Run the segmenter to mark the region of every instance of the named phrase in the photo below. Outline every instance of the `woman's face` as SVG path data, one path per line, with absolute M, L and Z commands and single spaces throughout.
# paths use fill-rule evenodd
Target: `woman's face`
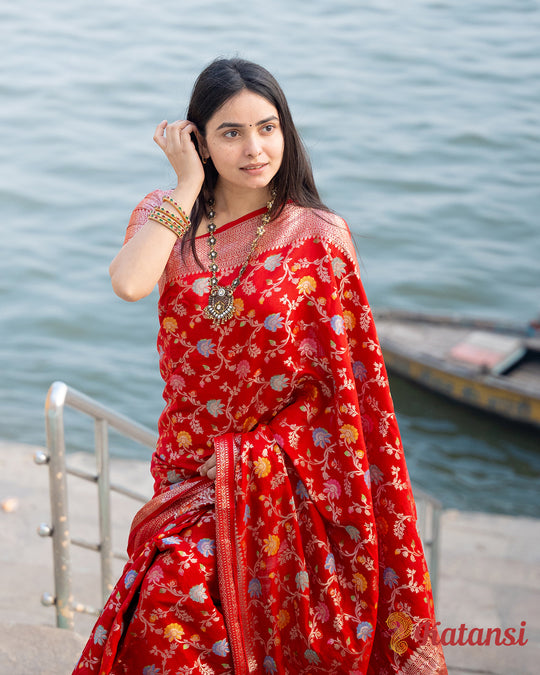
M 267 99 L 248 90 L 242 90 L 217 110 L 207 123 L 205 143 L 207 152 L 210 156 L 219 175 L 221 187 L 232 189 L 256 189 L 267 188 L 279 169 L 282 161 L 284 142 L 277 109 Z

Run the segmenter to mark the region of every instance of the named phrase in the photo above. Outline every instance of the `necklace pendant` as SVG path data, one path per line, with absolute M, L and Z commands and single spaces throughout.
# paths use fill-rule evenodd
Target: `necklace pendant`
M 215 248 L 216 239 L 215 235 L 216 227 L 214 220 L 215 215 L 213 198 L 208 203 L 210 208 L 208 212 L 209 223 L 208 228 L 210 234 L 209 241 L 210 251 L 209 256 L 211 263 L 209 267 L 211 288 L 208 304 L 204 311 L 205 317 L 211 320 L 217 325 L 224 323 L 232 318 L 234 314 L 234 290 L 237 288 L 260 239 L 263 235 L 270 220 L 270 213 L 277 191 L 272 190 L 272 198 L 267 204 L 267 213 L 263 215 L 261 225 L 257 228 L 257 232 L 248 255 L 237 276 L 227 288 L 219 285 L 217 279 L 218 266 L 216 261 L 217 255 Z
M 231 319 L 234 313 L 234 302 L 233 289 L 229 287 L 224 287 L 217 285 L 211 289 L 208 304 L 205 310 L 206 317 L 213 320 L 214 324 L 221 324 Z

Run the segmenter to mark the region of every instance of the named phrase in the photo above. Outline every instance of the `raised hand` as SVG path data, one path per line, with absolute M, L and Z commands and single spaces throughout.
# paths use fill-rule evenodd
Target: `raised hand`
M 204 179 L 204 169 L 196 148 L 191 138 L 192 133 L 198 133 L 196 126 L 188 120 L 179 120 L 170 124 L 165 120 L 157 126 L 153 139 L 166 155 L 177 176 L 179 185 L 190 185 L 197 188 L 197 194 L 202 186 Z

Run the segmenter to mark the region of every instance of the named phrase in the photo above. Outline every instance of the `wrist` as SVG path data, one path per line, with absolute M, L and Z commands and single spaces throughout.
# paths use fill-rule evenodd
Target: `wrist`
M 184 211 L 188 214 L 190 213 L 201 190 L 201 185 L 187 182 L 185 181 L 179 181 L 172 194 L 172 198 L 181 205 Z

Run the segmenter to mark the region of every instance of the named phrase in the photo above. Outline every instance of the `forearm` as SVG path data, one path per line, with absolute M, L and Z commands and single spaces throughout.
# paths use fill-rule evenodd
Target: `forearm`
M 148 220 L 143 226 L 122 248 L 112 262 L 109 269 L 114 292 L 123 299 L 129 301 L 136 301 L 148 295 L 152 291 L 162 274 L 178 237 L 168 228 L 152 220 Z M 171 196 L 183 209 L 186 213 L 190 213 L 199 191 L 200 186 L 178 185 Z M 172 213 L 174 209 L 166 203 L 161 206 Z

